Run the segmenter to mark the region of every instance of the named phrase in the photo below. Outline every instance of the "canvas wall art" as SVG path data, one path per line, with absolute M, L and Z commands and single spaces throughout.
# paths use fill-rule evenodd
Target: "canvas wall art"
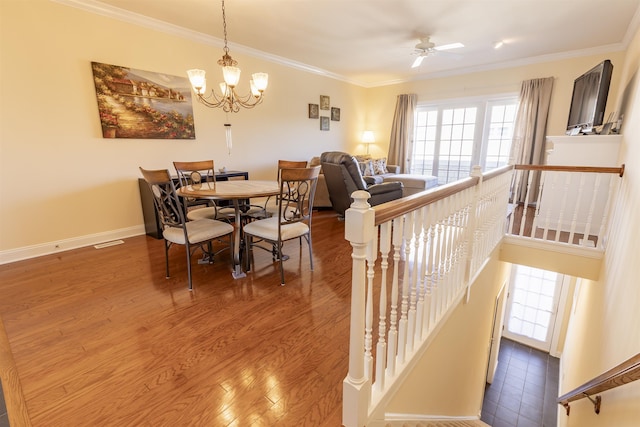
M 101 125 L 104 138 L 174 139 L 195 139 L 195 133 L 190 84 L 187 77 L 180 77 L 166 74 L 135 69 L 121 66 L 91 62 Z

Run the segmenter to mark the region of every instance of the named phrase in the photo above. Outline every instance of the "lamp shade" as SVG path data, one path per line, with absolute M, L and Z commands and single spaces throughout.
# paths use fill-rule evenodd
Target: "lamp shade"
M 206 79 L 205 77 L 206 73 L 204 70 L 196 69 L 192 69 L 187 71 L 188 76 L 191 84 L 195 92 L 200 93 L 200 94 L 204 93 L 204 89 L 206 86 Z
M 265 91 L 268 85 L 268 75 L 267 73 L 263 73 L 259 72 L 261 73 L 254 73 L 252 76 L 253 81 L 256 88 L 259 92 L 261 92 Z
M 224 80 L 227 85 L 231 87 L 235 87 L 238 83 L 240 79 L 241 70 L 237 67 L 229 66 L 223 66 L 223 74 Z
M 362 135 L 362 142 L 366 144 L 369 144 L 375 142 L 375 137 L 373 131 L 364 131 Z

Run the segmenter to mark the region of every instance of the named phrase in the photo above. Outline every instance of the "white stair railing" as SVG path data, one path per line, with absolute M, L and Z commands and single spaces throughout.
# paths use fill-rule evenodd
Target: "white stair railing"
M 362 426 L 373 420 L 382 420 L 385 406 L 400 382 L 416 362 L 431 337 L 448 314 L 469 292 L 469 286 L 504 234 L 512 167 L 508 166 L 482 175 L 478 166 L 474 170 L 472 177 L 428 191 L 372 208 L 367 203 L 370 194 L 361 190 L 352 194 L 354 202 L 345 215 L 345 236 L 352 246 L 352 287 L 349 371 L 343 383 L 343 424 L 347 427 Z
M 511 234 L 526 238 L 545 240 L 577 246 L 602 248 L 608 213 L 614 188 L 619 182 L 616 176 L 622 177 L 624 173 L 624 164 L 620 167 L 556 166 L 516 165 L 512 190 L 513 199 L 511 201 L 515 208 L 510 216 L 508 229 Z

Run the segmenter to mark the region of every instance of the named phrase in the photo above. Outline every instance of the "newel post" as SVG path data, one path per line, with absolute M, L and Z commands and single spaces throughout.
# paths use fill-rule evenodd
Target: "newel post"
M 367 201 L 370 197 L 369 192 L 359 190 L 351 194 L 354 200 L 351 206 L 345 213 L 345 237 L 350 243 L 352 247 L 352 281 L 349 362 L 349 368 L 347 376 L 343 382 L 343 411 L 342 422 L 345 427 L 363 427 L 367 421 L 371 390 L 371 378 L 367 378 L 365 372 L 364 345 L 366 290 L 366 263 L 367 247 L 369 243 L 375 236 L 375 214 Z

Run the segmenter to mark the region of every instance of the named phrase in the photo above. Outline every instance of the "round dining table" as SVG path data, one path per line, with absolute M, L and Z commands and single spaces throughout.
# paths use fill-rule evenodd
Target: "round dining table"
M 212 200 L 228 200 L 232 202 L 235 212 L 234 237 L 233 260 L 234 265 L 232 274 L 235 279 L 239 278 L 246 277 L 246 273 L 242 269 L 240 258 L 240 245 L 242 238 L 242 224 L 241 217 L 242 213 L 240 201 L 256 197 L 263 197 L 279 195 L 280 191 L 280 187 L 278 181 L 260 180 L 231 180 L 225 181 L 208 182 L 199 184 L 190 185 L 177 189 L 177 195 L 184 197 Z

